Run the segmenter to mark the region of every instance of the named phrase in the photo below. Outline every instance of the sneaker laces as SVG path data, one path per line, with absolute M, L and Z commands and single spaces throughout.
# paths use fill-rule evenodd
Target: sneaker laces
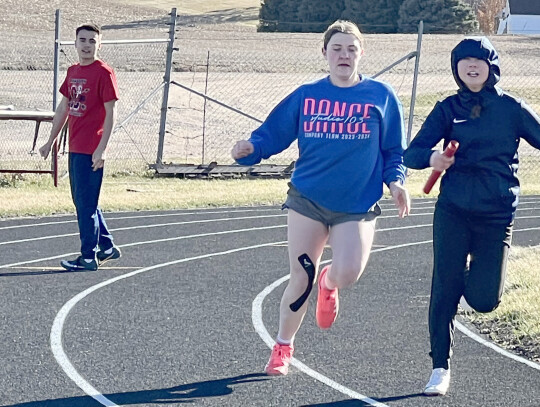
M 290 347 L 287 345 L 276 345 L 277 347 L 277 351 L 275 352 L 274 353 L 275 358 L 273 359 L 280 358 L 278 359 L 283 360 L 286 358 L 290 358 Z M 287 352 L 284 350 L 285 346 L 289 347 L 289 352 Z
M 439 369 L 434 369 L 431 376 L 430 380 L 428 384 L 430 386 L 438 385 L 443 382 L 444 379 L 449 375 L 449 371 L 441 368 Z

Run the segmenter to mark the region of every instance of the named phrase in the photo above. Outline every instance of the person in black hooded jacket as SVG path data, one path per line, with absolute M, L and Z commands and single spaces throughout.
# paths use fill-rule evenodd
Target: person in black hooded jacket
M 503 290 L 508 252 L 510 248 L 514 216 L 518 204 L 520 184 L 517 176 L 519 143 L 522 138 L 535 148 L 540 149 L 540 119 L 523 100 L 513 97 L 496 86 L 500 76 L 499 58 L 495 49 L 486 37 L 471 37 L 463 40 L 451 51 L 451 63 L 453 75 L 459 87 L 457 93 L 437 103 L 404 154 L 404 164 L 411 169 L 433 168 L 444 173 L 433 219 L 433 272 L 429 312 L 429 330 L 433 371 L 424 391 L 425 395 L 444 395 L 448 391 L 450 380 L 450 361 L 454 339 L 454 320 L 461 297 L 477 312 L 491 312 L 500 302 Z M 441 142 L 444 150 L 452 139 L 460 144 L 453 158 L 446 157 L 436 146 Z

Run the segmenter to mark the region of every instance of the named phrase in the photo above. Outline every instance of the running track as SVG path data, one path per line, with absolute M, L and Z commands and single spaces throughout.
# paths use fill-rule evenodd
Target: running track
M 420 394 L 431 370 L 428 353 L 427 315 L 431 265 L 431 227 L 434 199 L 414 200 L 411 217 L 399 220 L 391 202 L 382 201 L 383 215 L 378 219 L 375 243 L 366 272 L 355 286 L 341 292 L 341 312 L 331 331 L 319 331 L 314 320 L 314 294 L 310 300 L 310 309 L 296 340 L 295 360 L 288 376 L 271 378 L 261 373 L 277 330 L 279 301 L 288 278 L 285 214 L 277 207 L 234 208 L 105 214 L 124 256 L 95 272 L 64 272 L 58 260 L 78 255 L 77 226 L 73 216 L 0 220 L 0 301 L 2 324 L 0 345 L 0 406 L 31 407 L 174 406 L 453 406 L 540 407 L 540 365 L 507 354 L 459 324 L 453 361 L 452 387 L 448 396 L 432 399 Z M 540 197 L 522 197 L 515 228 L 514 245 L 529 246 L 540 244 Z

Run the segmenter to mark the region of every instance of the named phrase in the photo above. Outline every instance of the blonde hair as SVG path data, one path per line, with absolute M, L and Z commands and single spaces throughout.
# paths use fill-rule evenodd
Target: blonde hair
M 356 24 L 350 21 L 342 20 L 337 20 L 329 26 L 323 35 L 323 49 L 326 50 L 328 44 L 332 36 L 337 33 L 351 34 L 355 36 L 359 41 L 363 50 L 364 46 L 364 40 L 362 35 L 359 29 Z

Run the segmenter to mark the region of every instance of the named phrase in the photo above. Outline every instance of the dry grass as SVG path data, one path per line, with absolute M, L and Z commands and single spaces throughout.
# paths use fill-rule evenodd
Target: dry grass
M 153 210 L 216 206 L 281 205 L 286 197 L 288 179 L 246 179 L 212 180 L 165 178 L 153 178 L 148 174 L 144 176 L 114 176 L 105 178 L 99 204 L 106 210 Z M 60 179 L 58 188 L 53 187 L 50 177 L 30 174 L 14 175 L 0 174 L 0 201 L 4 203 L 0 208 L 0 218 L 37 215 L 41 216 L 59 213 L 70 213 L 74 210 L 69 189 L 69 180 L 65 177 Z M 425 178 L 416 177 L 409 180 L 407 189 L 415 196 L 422 196 L 422 189 Z M 433 189 L 430 196 L 436 196 L 438 184 Z M 388 192 L 385 188 L 386 198 L 389 198 Z M 31 199 L 39 195 L 40 200 Z
M 199 15 L 204 14 L 206 18 L 213 15 L 219 16 L 219 21 L 224 22 L 224 21 L 240 23 L 255 26 L 258 22 L 258 13 L 260 5 L 260 0 L 212 0 L 208 1 L 194 0 L 184 0 L 180 2 L 175 0 L 158 0 L 150 2 L 146 0 L 119 0 L 118 3 L 123 3 L 130 6 L 146 6 L 149 2 L 154 7 L 169 11 L 173 8 L 177 8 L 177 13 L 189 15 Z
M 119 210 L 160 210 L 201 207 L 232 206 L 280 205 L 286 196 L 287 180 L 268 179 L 254 180 L 243 179 L 223 180 L 181 180 L 174 178 L 166 178 L 154 179 L 150 177 L 129 177 L 110 177 L 105 179 L 102 189 L 100 204 L 106 211 Z M 72 213 L 74 209 L 67 179 L 61 179 L 58 188 L 52 188 L 50 179 L 33 175 L 0 177 L 0 200 L 4 203 L 0 208 L 0 218 L 19 216 L 42 216 L 61 213 Z M 38 200 L 33 198 L 39 196 Z
M 538 271 L 540 267 L 540 247 L 531 248 L 513 247 L 509 259 L 509 272 L 502 301 L 499 307 L 493 312 L 486 314 L 471 314 L 471 319 L 484 335 L 488 335 L 491 339 L 505 347 L 540 363 L 540 275 Z

